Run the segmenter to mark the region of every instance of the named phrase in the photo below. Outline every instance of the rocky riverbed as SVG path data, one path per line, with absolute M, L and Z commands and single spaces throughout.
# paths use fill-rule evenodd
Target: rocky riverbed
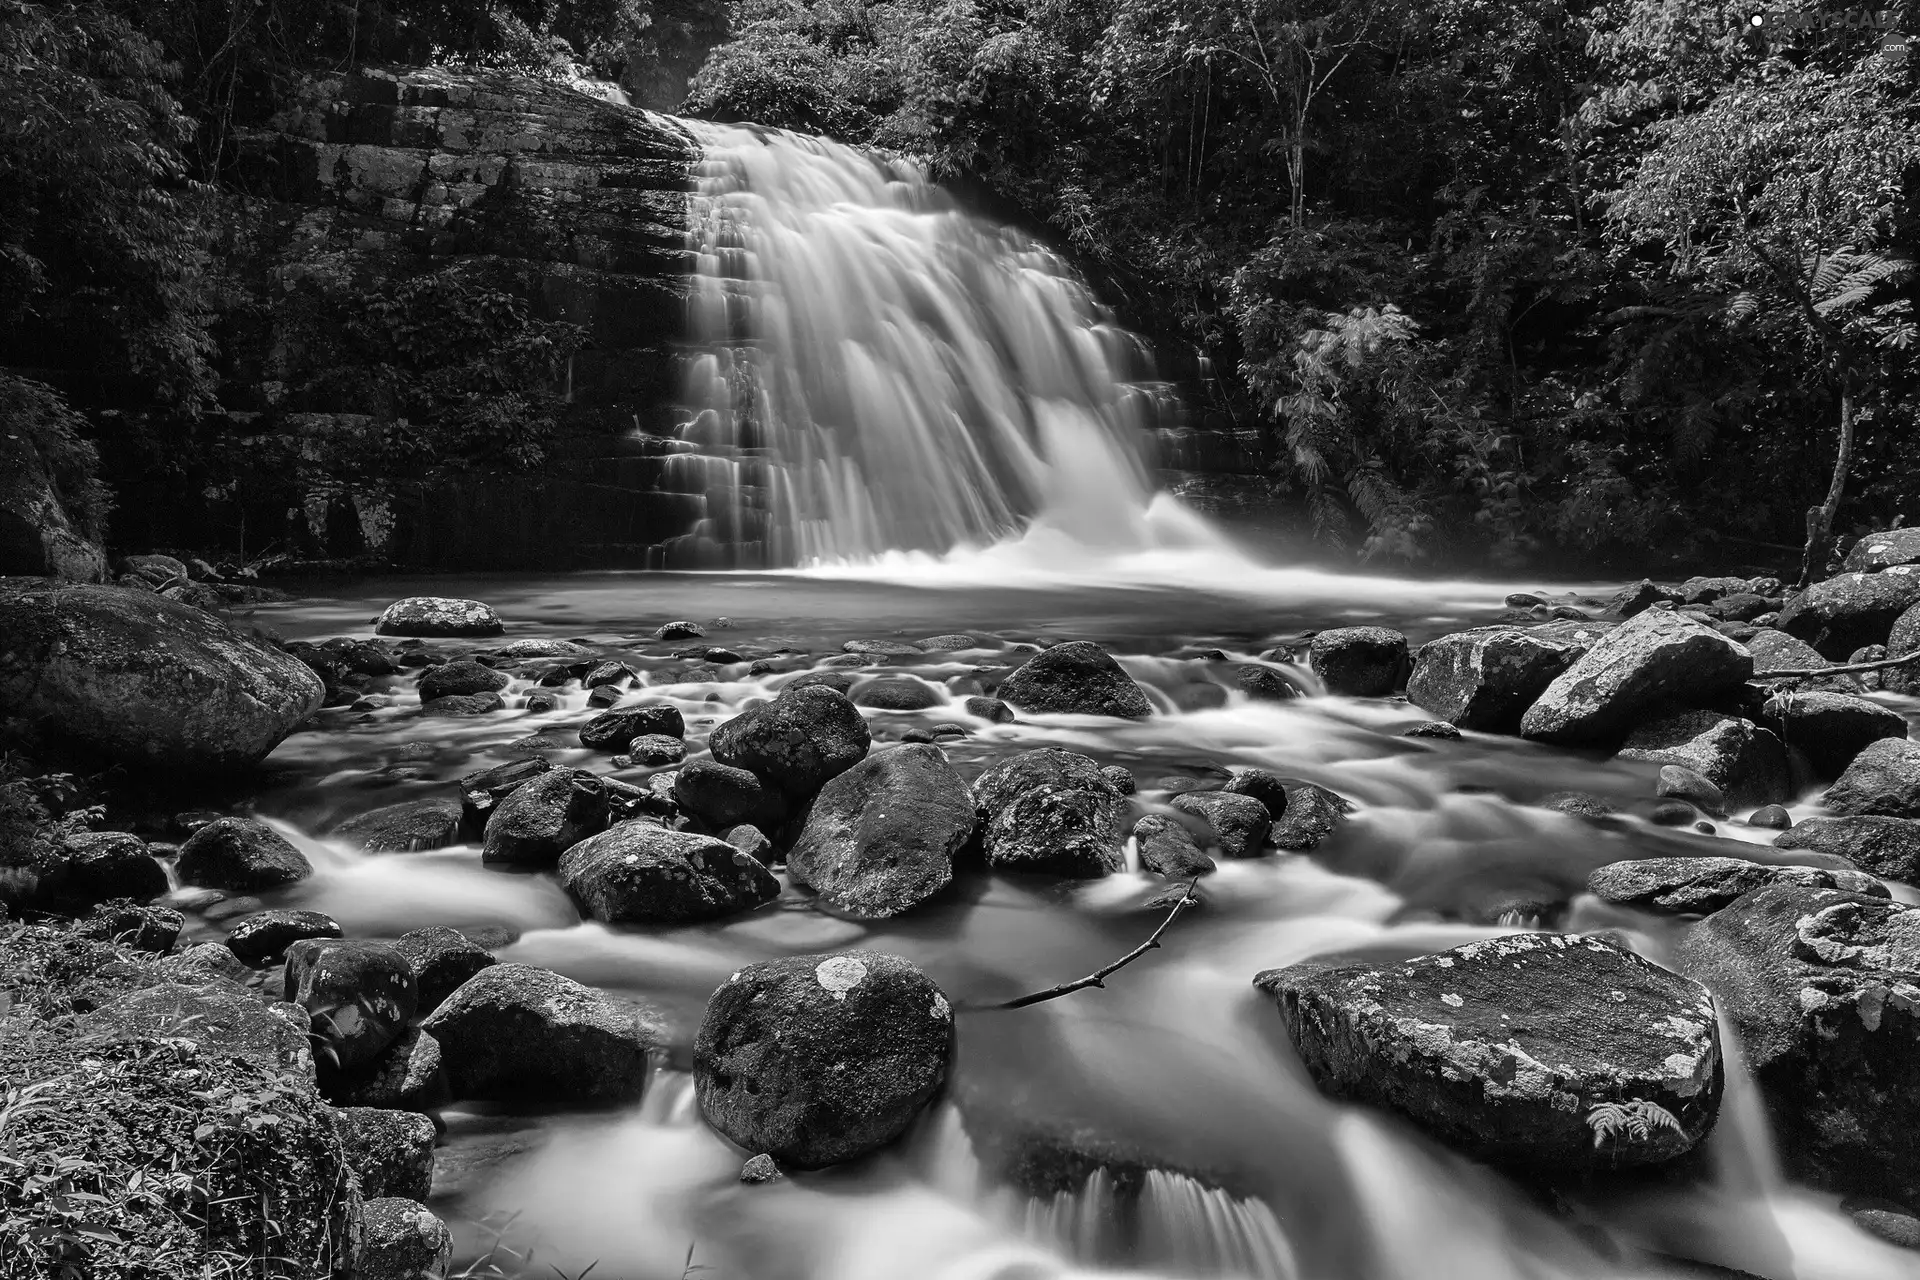
M 768 602 L 761 583 L 705 579 L 734 619 L 688 606 L 699 579 L 626 579 L 617 620 L 513 600 L 410 595 L 359 615 L 326 600 L 228 616 L 142 587 L 8 582 L 0 593 L 0 712 L 7 717 L 4 998 L 1 1223 L 47 1274 L 198 1275 L 179 1258 L 233 1256 L 285 1276 L 415 1277 L 483 1263 L 509 1274 L 611 1258 L 610 1275 L 673 1274 L 688 1235 L 737 1275 L 882 1275 L 826 1245 L 826 1192 L 882 1209 L 936 1188 L 1058 1266 L 1151 1266 L 1168 1275 L 1411 1276 L 1390 1232 L 1345 1229 L 1379 1210 L 1378 1161 L 1488 1181 L 1500 1222 L 1480 1229 L 1494 1275 L 1682 1275 L 1675 1257 L 1763 1276 L 1908 1274 L 1920 1232 L 1920 1162 L 1907 1138 L 1920 1094 L 1919 664 L 1884 665 L 1920 649 L 1920 537 L 1898 530 L 1861 540 L 1840 576 L 1793 593 L 1771 578 L 1641 582 L 1609 595 L 1537 594 L 1291 623 L 1211 602 L 1169 623 L 1167 599 L 1071 610 L 1030 597 L 919 629 Z M 538 1152 L 580 1140 L 567 1115 L 675 1133 L 686 1183 L 657 1168 L 645 1223 L 580 1225 Z M 1699 1206 L 1778 1150 L 1785 1177 L 1819 1208 L 1780 1258 Z M 802 1262 L 770 1264 L 766 1233 L 811 1213 Z M 1805 1231 L 1839 1244 L 1831 1270 L 1804 1270 Z M 171 1173 L 142 1171 L 149 1110 Z M 596 1201 L 594 1151 L 568 1183 L 581 1206 Z M 940 1232 L 895 1243 L 895 1275 Z M 497 1210 L 528 1211 L 534 1256 Z M 1450 1239 L 1432 1275 L 1477 1256 Z

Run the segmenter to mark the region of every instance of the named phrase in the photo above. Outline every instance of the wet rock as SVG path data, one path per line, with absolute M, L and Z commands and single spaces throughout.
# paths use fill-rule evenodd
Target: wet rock
M 787 689 L 769 703 L 748 710 L 714 728 L 708 746 L 715 761 L 752 772 L 793 800 L 808 799 L 831 779 L 865 758 L 871 743 L 871 734 L 857 707 L 842 694 L 819 685 Z
M 1911 1250 L 1920 1250 L 1920 1215 L 1902 1205 L 1872 1197 L 1849 1197 L 1840 1207 L 1860 1229 L 1891 1244 Z
M 385 806 L 351 818 L 334 829 L 332 837 L 373 853 L 404 853 L 440 849 L 459 842 L 464 816 L 463 803 L 450 798 L 433 797 Z
M 765 829 L 778 827 L 786 817 L 786 805 L 783 797 L 750 771 L 706 760 L 695 760 L 676 773 L 673 795 L 680 807 L 716 828 L 724 828 L 750 822 Z
M 1661 767 L 1654 792 L 1658 798 L 1682 800 L 1706 812 L 1723 817 L 1728 816 L 1729 810 L 1724 794 L 1716 784 L 1693 769 L 1680 765 L 1669 764 Z
M 1773 848 L 1807 850 L 1838 856 L 1874 874 L 1910 884 L 1920 884 L 1920 820 L 1882 816 L 1816 817 L 1801 822 L 1773 840 Z
M 517 789 L 498 805 L 487 822 L 482 843 L 483 862 L 539 867 L 552 866 L 567 848 L 606 828 L 609 820 L 608 793 L 601 779 L 585 770 L 551 769 Z
M 1920 527 L 1893 529 L 1863 536 L 1850 547 L 1843 563 L 1844 570 L 1850 573 L 1869 573 L 1899 565 L 1920 564 Z
M 1114 791 L 1112 783 L 1105 777 L 1099 764 L 1088 756 L 1058 748 L 1046 747 L 1022 752 L 1005 758 L 981 773 L 972 785 L 973 797 L 983 821 L 992 821 L 1016 796 L 1043 785 L 1079 787 L 1100 791 Z
M 1452 724 L 1444 721 L 1432 721 L 1413 726 L 1402 731 L 1400 736 L 1405 738 L 1456 741 L 1461 740 L 1463 736 L 1461 730 Z
M 338 1106 L 361 1106 L 429 1113 L 448 1105 L 452 1100 L 443 1068 L 442 1053 L 437 1039 L 415 1027 L 409 1027 L 368 1064 L 344 1071 L 330 1068 L 322 1072 L 320 1082 L 326 1097 Z
M 104 586 L 35 587 L 0 592 L 0 634 L 7 638 L 0 656 L 0 717 L 17 720 L 82 751 L 136 767 L 182 773 L 234 771 L 257 763 L 323 704 L 325 688 L 318 676 L 296 658 L 242 635 L 211 614 L 149 593 Z
M 1394 1109 L 1436 1137 L 1477 1158 L 1561 1174 L 1658 1163 L 1686 1153 L 1709 1131 L 1717 1113 L 1724 1078 L 1713 1003 L 1702 987 L 1599 938 L 1535 933 L 1502 937 L 1404 961 L 1341 963 L 1318 961 L 1261 973 L 1254 984 L 1274 998 L 1308 1072 L 1327 1094 Z
M 342 938 L 344 933 L 337 921 L 323 913 L 312 911 L 280 909 L 258 912 L 243 918 L 230 929 L 225 941 L 227 948 L 246 965 L 258 968 L 280 963 L 293 943 L 307 939 Z
M 1773 804 L 1761 807 L 1748 817 L 1747 822 L 1749 826 L 1782 830 L 1786 830 L 1794 826 L 1791 814 L 1783 805 Z
M 877 656 L 913 656 L 922 652 L 915 644 L 898 641 L 857 639 L 843 643 L 842 648 L 844 653 Z
M 1880 739 L 1861 750 L 1824 798 L 1828 813 L 1840 816 L 1876 816 L 1920 819 L 1920 743 L 1905 739 Z
M 1236 859 L 1258 857 L 1263 853 L 1271 825 L 1268 808 L 1260 801 L 1248 795 L 1218 791 L 1182 794 L 1173 800 L 1172 805 L 1176 810 L 1198 816 L 1207 823 L 1223 856 Z
M 653 634 L 656 639 L 666 641 L 704 637 L 704 630 L 691 621 L 681 620 L 664 624 L 655 630 Z
M 772 865 L 776 857 L 771 840 L 757 827 L 752 824 L 741 824 L 724 831 L 721 837 L 726 843 L 766 865 Z
M 1269 838 L 1278 849 L 1290 852 L 1302 852 L 1316 848 L 1334 834 L 1346 820 L 1353 808 L 1344 798 L 1325 788 L 1312 784 L 1304 784 L 1287 790 L 1287 808 L 1273 825 Z
M 512 659 L 554 659 L 563 658 L 574 659 L 590 657 L 594 651 L 586 645 L 563 639 L 548 639 L 528 638 L 507 643 L 492 650 L 497 657 Z
M 535 1099 L 549 1104 L 608 1105 L 635 1102 L 643 1091 L 649 1054 L 668 1045 L 666 1027 L 658 1015 L 547 970 L 505 962 L 484 969 L 451 995 L 421 1026 L 440 1043 L 448 1082 L 455 1098 L 491 1100 Z
M 1128 804 L 1089 757 L 1055 748 L 1042 748 L 1012 756 L 984 772 L 973 784 L 973 798 L 983 825 L 983 846 L 989 865 L 1000 869 L 1087 878 L 1102 876 L 1124 868 L 1122 831 Z
M 580 728 L 579 737 L 583 746 L 603 752 L 624 751 L 636 737 L 656 734 L 676 738 L 684 737 L 685 728 L 683 714 L 672 704 L 662 702 L 640 704 L 602 713 L 594 717 Z
M 856 706 L 893 711 L 918 711 L 942 705 L 944 700 L 940 692 L 922 681 L 908 677 L 873 680 L 861 686 L 854 694 L 852 699 Z
M 1522 718 L 1521 729 L 1524 736 L 1559 743 L 1610 743 L 1619 741 L 1645 714 L 1673 698 L 1707 698 L 1740 687 L 1752 673 L 1752 658 L 1744 648 L 1712 629 L 1668 611 L 1651 610 L 1634 617 L 1598 640 L 1575 664 L 1555 679 Z
M 1605 603 L 1604 612 L 1622 618 L 1630 618 L 1661 602 L 1678 603 L 1682 600 L 1678 593 L 1658 585 L 1647 579 L 1643 580 L 1619 591 Z
M 1776 601 L 1748 592 L 1738 592 L 1721 597 L 1712 604 L 1712 611 L 1716 617 L 1735 622 L 1748 622 L 1770 613 L 1777 612 Z
M 340 1129 L 348 1163 L 360 1179 L 362 1195 L 372 1200 L 392 1196 L 424 1202 L 431 1189 L 436 1132 L 433 1122 L 424 1115 L 406 1110 L 349 1106 L 338 1110 Z
M 397 1037 L 417 1011 L 417 984 L 406 958 L 389 945 L 358 940 L 310 939 L 293 942 L 286 947 L 285 999 L 304 1008 L 312 1018 L 316 1053 L 336 1069 L 350 1069 L 370 1062 Z
M 1297 681 L 1278 668 L 1255 664 L 1242 664 L 1236 670 L 1236 682 L 1239 689 L 1248 699 L 1258 702 L 1289 701 L 1303 696 L 1304 692 Z
M 437 698 L 421 704 L 421 715 L 433 717 L 461 717 L 487 715 L 505 709 L 505 700 L 496 692 L 470 695 L 451 695 Z
M 504 799 L 522 786 L 550 770 L 552 766 L 549 761 L 538 757 L 527 757 L 464 775 L 457 783 L 461 795 L 463 830 L 471 836 L 478 836 L 495 807 Z
M 1308 663 L 1329 694 L 1360 697 L 1382 697 L 1391 695 L 1409 672 L 1408 641 L 1400 632 L 1378 627 L 1349 627 L 1322 631 L 1314 637 L 1309 648 Z
M 1882 658 L 1900 658 L 1920 652 L 1920 603 L 1901 614 L 1892 627 Z M 1920 661 L 1913 661 L 1900 666 L 1884 669 L 1872 674 L 1878 677 L 1878 687 L 1885 691 L 1910 696 L 1920 696 Z
M 1143 720 L 1152 715 L 1152 706 L 1145 693 L 1106 651 L 1093 642 L 1079 641 L 1057 645 L 1029 659 L 1000 685 L 999 695 L 1010 706 L 1027 713 L 1092 715 Z
M 99 903 L 86 919 L 74 925 L 77 936 L 110 942 L 132 950 L 163 954 L 171 951 L 184 927 L 185 919 L 181 912 L 168 908 L 143 905 L 127 898 Z
M 1211 873 L 1217 865 L 1202 849 L 1192 833 L 1180 821 L 1158 814 L 1150 814 L 1139 818 L 1132 833 L 1136 840 L 1142 869 L 1170 879 L 1185 880 Z
M 1282 819 L 1289 802 L 1288 790 L 1282 780 L 1270 772 L 1255 768 L 1234 769 L 1232 776 L 1222 789 L 1225 793 L 1249 796 L 1261 802 L 1272 820 Z
M 1828 658 L 1843 660 L 1859 647 L 1886 643 L 1893 625 L 1902 613 L 1920 603 L 1920 566 L 1903 565 L 1872 573 L 1849 573 L 1817 583 L 1789 601 L 1781 611 L 1778 627 L 1804 641 Z
M 509 676 L 473 660 L 458 660 L 427 669 L 418 681 L 417 688 L 422 704 L 444 697 L 460 697 L 497 692 L 508 687 L 512 681 Z
M 375 623 L 375 633 L 381 635 L 419 637 L 488 637 L 502 634 L 505 629 L 491 607 L 479 601 L 440 597 L 411 597 L 394 602 L 385 609 Z
M 743 1184 L 760 1185 L 781 1181 L 783 1177 L 772 1157 L 764 1153 L 749 1158 L 742 1166 L 740 1180 Z
M 627 753 L 636 764 L 648 767 L 658 767 L 680 763 L 686 757 L 686 745 L 681 739 L 660 734 L 646 734 L 635 738 L 628 744 Z
M 1765 702 L 1762 721 L 1786 743 L 1803 751 L 1821 777 L 1838 778 L 1864 748 L 1883 739 L 1905 739 L 1909 732 L 1903 716 L 1872 701 L 1840 693 L 1815 690 L 1776 693 Z
M 581 678 L 583 687 L 592 690 L 610 686 L 617 687 L 632 683 L 636 678 L 636 674 L 632 668 L 625 663 L 614 661 L 605 661 L 594 666 Z
M 1736 595 L 1753 593 L 1753 580 L 1726 576 L 1696 576 L 1688 579 L 1680 585 L 1677 592 L 1682 602 L 1688 604 L 1712 604 Z
M 1882 1196 L 1909 1204 L 1920 1198 L 1920 1147 L 1909 1140 L 1920 1115 L 1920 912 L 1879 897 L 1777 885 L 1748 895 L 1689 929 L 1672 952 L 1675 966 L 1708 986 L 1739 1037 L 1769 1114 L 1779 1151 L 1791 1174 L 1819 1189 Z
M 76 832 L 62 836 L 57 844 L 42 850 L 32 860 L 33 891 L 22 895 L 38 908 L 80 913 L 105 902 L 121 898 L 143 903 L 166 893 L 169 887 L 165 869 L 151 854 L 147 845 L 137 837 L 123 832 Z M 0 870 L 10 861 L 8 852 L 0 851 Z
M 1696 820 L 1696 810 L 1692 804 L 1682 801 L 1667 801 L 1654 806 L 1648 814 L 1648 821 L 1658 826 L 1676 827 L 1689 825 Z
M 1129 769 L 1116 765 L 1102 766 L 1100 772 L 1120 795 L 1132 795 L 1137 793 L 1138 787 L 1136 779 Z
M 996 723 L 1007 723 L 1014 720 L 1015 714 L 1012 708 L 998 698 L 976 695 L 965 698 L 964 707 L 968 714 Z
M 1756 673 L 1786 670 L 1810 670 L 1836 665 L 1803 641 L 1778 629 L 1762 628 L 1743 642 L 1752 654 Z M 1821 689 L 1856 695 L 1864 690 L 1860 681 L 1851 675 L 1805 677 L 1792 686 L 1799 689 Z
M 716 838 L 640 822 L 621 823 L 570 848 L 559 863 L 558 882 L 591 918 L 609 923 L 689 924 L 746 912 L 779 896 L 780 884 L 759 860 Z
M 358 1242 L 350 1274 L 352 1280 L 435 1280 L 444 1275 L 452 1254 L 452 1236 L 445 1224 L 417 1201 L 399 1196 L 367 1200 L 360 1208 Z
M 222 817 L 203 826 L 184 842 L 174 868 L 182 883 L 200 887 L 245 892 L 276 888 L 307 878 L 314 869 L 303 854 L 273 829 L 253 819 Z
M 1604 901 L 1665 914 L 1708 914 L 1720 910 L 1746 894 L 1771 885 L 1782 884 L 1821 889 L 1837 889 L 1884 897 L 1888 892 L 1870 876 L 1854 871 L 1797 866 L 1770 866 L 1732 857 L 1668 857 L 1616 862 L 1596 869 L 1588 876 L 1587 889 Z
M 1468 631 L 1440 637 L 1420 647 L 1407 686 L 1408 701 L 1462 729 L 1507 734 L 1518 732 L 1523 715 L 1557 677 L 1576 661 L 1576 647 L 1519 629 Z
M 1564 791 L 1550 794 L 1538 801 L 1538 807 L 1589 820 L 1607 817 L 1615 812 L 1614 808 L 1604 800 L 1589 793 L 1574 791 Z
M 855 677 L 845 672 L 837 671 L 814 671 L 801 675 L 786 685 L 780 692 L 786 692 L 807 687 L 825 687 L 843 694 L 850 694 L 856 682 Z
M 951 882 L 953 861 L 975 830 L 976 814 L 970 791 L 939 748 L 929 745 L 907 745 L 873 753 L 826 784 L 814 801 L 801 832 L 787 855 L 788 871 L 796 883 L 812 888 L 834 912 L 860 919 L 884 919 L 907 911 L 939 893 Z
M 446 926 L 430 926 L 402 934 L 393 944 L 393 948 L 405 958 L 414 975 L 417 992 L 417 1012 L 422 1016 L 430 1014 L 454 991 L 479 972 L 497 962 L 493 954 L 457 930 Z
M 1724 795 L 1727 802 L 1738 807 L 1781 802 L 1791 797 L 1785 750 L 1777 736 L 1745 719 L 1704 711 L 1685 711 L 1636 728 L 1618 754 L 1620 759 L 1683 767 L 1707 780 Z
M 877 952 L 858 951 L 829 956 L 800 956 L 750 965 L 731 976 L 710 998 L 693 1048 L 696 1095 L 706 1120 L 725 1137 L 747 1150 L 764 1152 L 783 1165 L 811 1170 L 851 1160 L 884 1147 L 904 1133 L 943 1081 L 954 1035 L 950 1006 L 938 987 L 907 960 Z

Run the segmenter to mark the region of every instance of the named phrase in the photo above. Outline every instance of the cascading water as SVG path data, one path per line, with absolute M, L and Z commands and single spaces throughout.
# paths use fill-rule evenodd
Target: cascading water
M 676 565 L 782 566 L 869 561 L 882 555 L 980 549 L 1036 528 L 1086 553 L 1121 554 L 1171 546 L 1231 553 L 1228 543 L 1167 497 L 1156 501 L 1146 455 L 1155 431 L 1179 409 L 1142 340 L 1116 325 L 1062 258 L 1023 234 L 970 215 L 913 167 L 815 138 L 775 131 L 693 124 L 705 150 L 689 218 L 697 265 L 688 397 L 693 416 L 678 432 L 684 453 L 668 463 L 708 500 L 708 516 L 671 557 Z

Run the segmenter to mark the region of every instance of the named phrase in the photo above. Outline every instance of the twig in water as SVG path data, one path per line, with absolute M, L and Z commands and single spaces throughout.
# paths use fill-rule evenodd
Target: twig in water
M 1753 679 L 1808 678 L 1839 674 L 1848 674 L 1870 672 L 1920 662 L 1920 649 L 1898 657 L 1863 663 L 1803 669 L 1786 669 L 1754 673 Z
M 1180 899 L 1176 901 L 1167 916 L 1143 944 L 1112 963 L 1082 978 L 992 1006 L 987 1008 L 1006 1010 L 1022 1008 L 1087 988 L 1104 988 L 1104 979 L 1160 945 L 1160 938 L 1184 909 L 1193 903 L 1198 881 L 1196 877 L 1189 881 Z

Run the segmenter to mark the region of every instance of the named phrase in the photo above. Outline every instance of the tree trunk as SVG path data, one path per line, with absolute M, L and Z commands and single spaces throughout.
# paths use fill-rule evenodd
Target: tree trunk
M 1803 589 L 1810 584 L 1816 573 L 1824 571 L 1832 524 L 1843 496 L 1854 445 L 1853 405 L 1849 386 L 1843 381 L 1840 393 L 1838 450 L 1828 493 L 1823 504 L 1807 511 L 1807 537 L 1799 586 Z
M 1290 189 L 1290 227 L 1297 231 L 1303 223 L 1304 196 L 1304 122 L 1296 132 L 1296 137 L 1290 149 L 1288 163 Z

